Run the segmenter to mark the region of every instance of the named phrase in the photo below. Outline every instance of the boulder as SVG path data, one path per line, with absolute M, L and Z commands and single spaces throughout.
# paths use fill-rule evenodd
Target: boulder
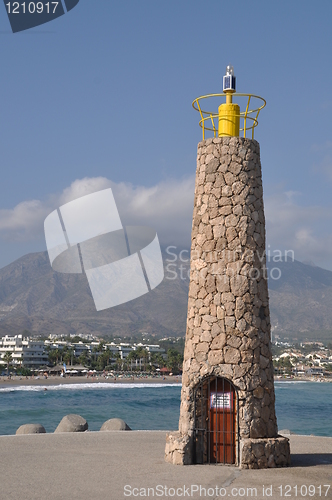
M 288 429 L 282 429 L 284 430 L 280 430 L 278 433 L 278 434 L 283 436 L 284 435 L 290 435 L 294 434 L 293 432 Z
M 44 427 L 40 424 L 23 424 L 25 425 L 21 425 L 16 431 L 16 435 L 31 434 L 47 433 Z
M 103 423 L 102 427 L 101 427 L 100 431 L 127 431 L 132 429 L 126 424 L 127 423 L 123 420 L 118 418 L 112 418 L 114 419 L 110 419 Z
M 82 417 L 80 415 L 72 414 L 71 414 L 64 416 L 55 430 L 54 433 L 69 432 L 83 432 L 87 430 L 88 428 L 88 424 L 86 420 Z

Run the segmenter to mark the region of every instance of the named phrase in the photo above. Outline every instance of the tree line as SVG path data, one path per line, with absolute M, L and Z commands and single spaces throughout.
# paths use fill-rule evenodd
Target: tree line
M 107 370 L 136 371 L 154 371 L 158 368 L 161 369 L 166 367 L 171 372 L 177 374 L 182 371 L 183 355 L 177 349 L 169 348 L 165 356 L 160 353 L 151 353 L 142 347 L 138 347 L 137 349 L 130 352 L 127 357 L 122 359 L 120 353 L 114 353 L 101 341 L 98 346 L 93 347 L 91 354 L 89 351 L 83 352 L 80 356 L 76 356 L 74 348 L 65 345 L 62 349 L 53 349 L 49 346 L 45 347 L 48 355 L 48 361 L 51 366 L 65 363 L 68 367 L 76 364 L 80 364 L 90 369 L 95 369 L 99 371 Z M 10 358 L 8 366 L 12 361 L 11 353 L 5 353 L 5 357 L 8 354 L 8 359 Z

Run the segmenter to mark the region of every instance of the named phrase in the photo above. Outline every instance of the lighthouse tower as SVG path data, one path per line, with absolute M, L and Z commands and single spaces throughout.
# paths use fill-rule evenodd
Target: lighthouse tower
M 275 408 L 273 369 L 270 341 L 270 321 L 265 246 L 265 225 L 259 143 L 253 138 L 260 111 L 266 104 L 264 99 L 250 94 L 237 94 L 234 68 L 228 65 L 223 80 L 223 93 L 204 96 L 195 99 L 192 106 L 199 112 L 203 138 L 198 147 L 191 252 L 189 296 L 183 370 L 179 430 L 168 434 L 166 439 L 165 460 L 174 464 L 204 464 L 217 463 L 238 465 L 244 468 L 261 468 L 286 466 L 290 464 L 289 439 L 278 435 Z M 215 101 L 219 105 L 210 111 L 204 111 L 206 105 Z M 234 100 L 245 103 L 240 107 Z

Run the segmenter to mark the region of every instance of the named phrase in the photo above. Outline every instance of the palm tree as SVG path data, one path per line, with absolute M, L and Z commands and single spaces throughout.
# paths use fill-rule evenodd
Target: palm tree
M 107 345 L 105 352 L 106 361 L 107 361 L 106 365 L 109 365 L 110 359 L 112 357 L 112 353 L 108 346 Z
M 20 368 L 22 367 L 23 357 L 22 355 L 19 357 L 15 359 L 19 362 L 19 368 Z
M 123 361 L 121 357 L 120 353 L 116 353 L 114 357 L 114 358 L 116 362 L 116 367 L 118 368 L 119 366 L 120 361 L 122 366 L 123 366 L 123 362 L 121 361 Z
M 153 353 L 151 356 L 151 360 L 152 364 L 159 366 L 158 367 L 158 368 L 162 368 L 166 366 L 166 362 L 162 355 L 159 353 Z
M 144 358 L 144 349 L 142 347 L 138 347 L 136 351 L 137 358 L 139 359 L 140 369 L 141 372 L 142 363 L 142 359 Z
M 13 359 L 12 354 L 10 351 L 6 351 L 2 359 L 7 363 L 7 376 L 9 376 L 9 366 Z
M 131 351 L 128 355 L 126 359 L 129 363 L 130 360 L 131 370 L 132 372 L 133 368 L 132 365 L 133 361 L 137 362 L 138 356 L 137 352 L 135 351 Z
M 183 360 L 183 355 L 179 353 L 176 349 L 170 348 L 167 352 L 167 361 L 166 365 L 168 369 L 177 374 L 180 370 L 181 371 Z
M 56 354 L 54 350 L 49 350 L 47 347 L 46 351 L 48 352 L 48 359 L 49 363 L 55 364 L 56 358 Z
M 81 365 L 86 366 L 88 363 L 88 359 L 87 354 L 88 353 L 84 352 L 79 356 L 78 360 Z
M 149 354 L 147 350 L 145 349 L 143 349 L 142 358 L 143 356 L 144 367 L 144 371 L 148 370 L 147 369 L 147 362 L 149 359 Z
M 74 353 L 74 349 L 72 347 L 68 348 L 65 347 L 63 350 L 64 352 L 63 359 L 65 363 L 70 364 L 70 366 L 73 366 Z
M 66 365 L 70 364 L 71 358 L 71 353 L 68 351 L 64 353 L 63 359 L 64 363 L 68 364 Z
M 58 364 L 59 360 L 60 357 L 62 362 L 61 350 L 57 348 L 57 349 L 54 350 L 54 355 L 56 360 L 56 364 Z
M 97 353 L 101 352 L 99 351 L 99 347 L 93 347 L 92 352 L 93 355 L 94 353 L 94 360 L 96 364 L 97 361 Z
M 109 360 L 111 356 L 111 351 L 107 352 L 105 349 L 105 351 L 101 353 L 98 357 L 97 361 L 97 365 L 98 369 L 103 370 L 109 365 Z

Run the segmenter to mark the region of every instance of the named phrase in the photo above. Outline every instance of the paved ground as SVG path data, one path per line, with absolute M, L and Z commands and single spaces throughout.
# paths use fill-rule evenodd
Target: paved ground
M 292 467 L 284 469 L 256 470 L 242 470 L 228 466 L 173 466 L 164 462 L 165 432 L 132 431 L 128 432 L 98 432 L 12 436 L 0 436 L 0 500 L 58 500 L 62 499 L 99 500 L 119 500 L 127 498 L 243 498 L 247 499 L 288 498 L 332 498 L 332 442 L 332 438 L 291 436 Z M 329 484 L 331 488 L 326 492 Z M 172 488 L 178 489 L 177 493 Z

